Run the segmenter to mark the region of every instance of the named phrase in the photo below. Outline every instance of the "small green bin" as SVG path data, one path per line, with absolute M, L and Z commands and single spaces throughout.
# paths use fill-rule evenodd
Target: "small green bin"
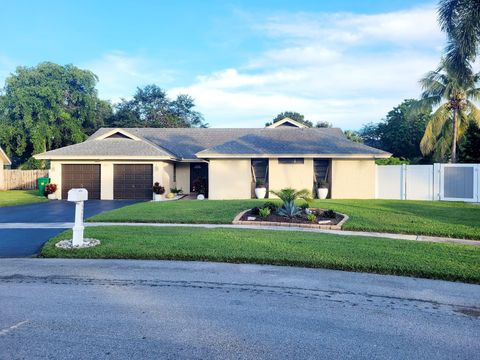
M 50 181 L 50 179 L 46 177 L 41 177 L 37 179 L 37 181 L 39 193 L 42 196 L 44 196 L 45 191 L 45 187 Z

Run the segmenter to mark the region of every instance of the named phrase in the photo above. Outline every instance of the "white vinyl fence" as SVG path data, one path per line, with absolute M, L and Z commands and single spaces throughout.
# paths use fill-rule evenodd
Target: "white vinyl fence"
M 480 181 L 479 176 L 480 164 L 436 164 L 432 165 L 376 165 L 376 198 L 381 199 L 426 200 L 465 201 L 468 202 L 480 202 Z

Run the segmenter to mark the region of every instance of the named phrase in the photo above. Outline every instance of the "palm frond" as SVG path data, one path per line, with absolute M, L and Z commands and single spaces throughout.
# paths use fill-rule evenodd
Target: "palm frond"
M 475 123 L 480 127 L 480 109 L 477 107 L 476 107 L 474 103 L 468 100 L 466 106 L 465 106 L 468 111 L 469 119 L 469 121 Z
M 471 121 L 470 118 L 470 111 L 466 108 L 461 110 L 458 112 L 457 137 L 457 143 L 464 136 L 469 126 Z
M 480 102 L 480 88 L 471 88 L 466 91 L 466 95 L 467 99 L 475 101 Z
M 445 92 L 445 88 L 447 84 L 442 76 L 442 74 L 437 71 L 430 71 L 421 79 L 419 81 L 423 91 L 422 98 L 425 98 L 435 96 L 441 96 Z
M 454 18 L 455 20 L 454 13 L 458 6 L 459 0 L 440 0 L 439 2 L 438 15 L 438 19 L 442 30 L 450 34 L 453 32 L 454 26 Z
M 437 143 L 444 127 L 446 123 L 450 117 L 450 111 L 447 104 L 444 104 L 437 109 L 433 114 L 431 118 L 426 127 L 424 135 L 420 143 L 420 149 L 423 155 L 428 155 L 432 153 L 435 149 Z
M 302 199 L 308 203 L 312 200 L 311 192 L 306 189 L 303 189 L 298 191 L 292 188 L 285 188 L 278 191 L 272 190 L 269 192 L 280 198 L 284 204 L 287 203 L 293 202 L 298 199 Z

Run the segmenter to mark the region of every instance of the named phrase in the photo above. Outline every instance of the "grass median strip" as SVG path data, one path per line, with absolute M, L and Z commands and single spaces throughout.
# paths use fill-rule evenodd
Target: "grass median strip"
M 456 202 L 384 200 L 317 200 L 312 203 L 312 207 L 331 209 L 347 214 L 350 218 L 343 228 L 348 230 L 386 232 L 474 239 L 480 240 L 480 206 L 476 205 Z M 132 205 L 100 214 L 89 219 L 89 221 L 100 222 L 148 222 L 171 223 L 209 223 L 220 224 L 230 223 L 240 211 L 263 204 L 264 200 L 208 200 L 201 201 L 146 202 Z
M 46 243 L 40 254 L 44 257 L 81 258 L 154 259 L 214 261 L 240 263 L 250 263 L 325 268 L 386 274 L 402 275 L 476 283 L 480 283 L 480 248 L 471 246 L 406 241 L 376 238 L 297 232 L 237 229 L 214 229 L 173 227 L 169 228 L 112 226 L 86 228 L 86 237 L 101 239 L 101 245 L 94 248 L 70 250 L 60 250 L 53 245 L 60 240 L 71 238 L 71 231 L 64 232 Z

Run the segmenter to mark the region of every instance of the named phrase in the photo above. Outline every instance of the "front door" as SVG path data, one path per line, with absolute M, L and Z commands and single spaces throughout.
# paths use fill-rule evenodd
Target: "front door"
M 208 163 L 190 163 L 190 192 L 193 193 L 203 194 L 208 197 Z

